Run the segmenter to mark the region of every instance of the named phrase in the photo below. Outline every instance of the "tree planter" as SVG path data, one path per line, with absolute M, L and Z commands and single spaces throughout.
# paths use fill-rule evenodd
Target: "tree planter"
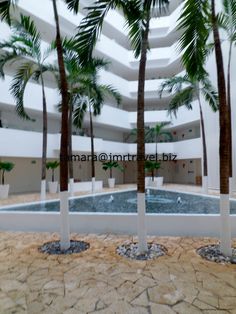
M 145 177 L 145 187 L 150 187 L 151 177 Z
M 115 168 L 123 172 L 124 170 L 124 168 L 115 161 L 107 161 L 109 162 L 104 162 L 103 165 L 103 170 L 105 170 L 105 171 L 109 170 L 110 174 L 110 177 L 108 179 L 108 184 L 109 188 L 114 188 L 115 186 L 115 178 L 113 178 L 112 171 L 113 168 Z
M 153 187 L 157 188 L 158 187 L 162 187 L 163 185 L 163 177 L 154 177 L 154 181 L 152 178 L 153 177 L 146 177 L 145 180 L 145 186 L 148 187 Z
M 154 180 L 155 183 L 156 181 L 156 186 L 158 187 L 162 187 L 163 185 L 163 177 L 155 177 Z
M 8 198 L 9 190 L 9 184 L 5 185 L 0 185 L 0 199 L 4 199 Z
M 56 181 L 54 182 L 48 182 L 49 192 L 50 194 L 54 194 L 57 193 L 58 187 L 58 182 Z
M 108 184 L 109 188 L 114 188 L 115 186 L 115 178 L 109 178 L 108 180 Z

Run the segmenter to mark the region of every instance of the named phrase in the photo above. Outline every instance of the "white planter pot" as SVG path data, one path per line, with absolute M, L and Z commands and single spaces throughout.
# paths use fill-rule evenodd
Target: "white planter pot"
M 153 181 L 151 177 L 150 179 L 149 183 L 149 187 L 153 187 L 156 188 L 157 186 L 157 180 L 156 182 L 155 177 Z
M 160 187 L 163 186 L 163 177 L 155 177 L 154 180 L 156 183 L 156 187 Z
M 151 177 L 145 177 L 145 187 L 146 187 L 150 186 Z
M 114 188 L 115 186 L 115 178 L 109 178 L 108 180 L 108 184 L 109 188 Z
M 0 199 L 4 199 L 8 198 L 9 190 L 9 184 L 7 185 L 0 185 Z
M 54 194 L 57 193 L 58 187 L 58 182 L 56 181 L 54 182 L 48 182 L 49 192 L 50 194 Z

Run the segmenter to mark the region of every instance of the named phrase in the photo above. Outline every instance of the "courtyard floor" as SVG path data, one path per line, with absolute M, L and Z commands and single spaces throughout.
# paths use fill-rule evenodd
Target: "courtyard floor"
M 168 255 L 152 261 L 131 261 L 116 255 L 116 246 L 129 240 L 134 241 L 134 238 L 126 236 L 104 235 L 72 235 L 73 239 L 89 241 L 90 249 L 82 253 L 68 256 L 51 256 L 38 252 L 38 247 L 44 243 L 57 238 L 57 234 L 17 233 L 2 232 L 0 236 L 0 313 L 6 314 L 21 313 L 35 313 L 52 314 L 56 313 L 71 314 L 87 313 L 108 314 L 129 314 L 133 313 L 148 314 L 196 314 L 200 313 L 209 314 L 236 314 L 236 265 L 229 265 L 215 264 L 204 260 L 195 253 L 196 248 L 209 243 L 215 243 L 215 239 L 185 238 L 161 238 L 149 237 L 149 242 L 154 241 L 165 245 L 168 250 Z

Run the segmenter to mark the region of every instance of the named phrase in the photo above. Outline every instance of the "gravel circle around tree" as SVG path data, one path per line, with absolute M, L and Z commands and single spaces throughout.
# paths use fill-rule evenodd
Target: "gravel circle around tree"
M 70 243 L 70 248 L 66 250 L 62 251 L 61 252 L 60 245 L 60 241 L 54 241 L 43 244 L 40 248 L 39 246 L 39 252 L 52 255 L 67 255 L 71 254 L 80 253 L 89 249 L 90 248 L 90 244 L 86 242 L 82 241 L 71 240 Z
M 198 254 L 204 259 L 214 262 L 219 263 L 236 264 L 236 248 L 233 248 L 232 251 L 232 257 L 228 257 L 224 255 L 220 252 L 220 245 L 216 244 L 212 244 L 214 245 L 210 245 L 204 246 L 196 250 L 197 254 Z
M 158 258 L 158 257 L 166 255 L 168 251 L 163 245 L 154 243 L 148 243 L 148 251 L 144 254 L 140 254 L 138 250 L 138 243 L 132 243 L 134 242 L 131 243 L 123 244 L 117 247 L 116 251 L 119 255 L 130 259 L 139 260 L 149 260 Z

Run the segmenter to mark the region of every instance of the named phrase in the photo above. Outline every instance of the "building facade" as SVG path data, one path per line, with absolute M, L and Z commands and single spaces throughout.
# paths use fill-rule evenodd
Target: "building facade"
M 160 122 L 172 122 L 166 127 L 171 133 L 173 139 L 168 142 L 164 140 L 157 145 L 158 154 L 173 154 L 177 156 L 176 161 L 164 161 L 158 174 L 164 177 L 164 182 L 187 184 L 199 184 L 202 173 L 202 144 L 200 128 L 200 116 L 197 101 L 193 102 L 193 110 L 189 111 L 183 107 L 179 111 L 177 117 L 171 117 L 167 114 L 168 104 L 171 98 L 166 94 L 161 100 L 157 91 L 164 79 L 182 73 L 181 56 L 177 49 L 177 44 L 180 34 L 176 29 L 177 23 L 183 4 L 181 0 L 173 0 L 166 16 L 151 20 L 150 45 L 151 49 L 148 55 L 145 92 L 145 124 L 151 127 Z M 127 38 L 127 31 L 124 27 L 124 19 L 118 11 L 111 11 L 106 18 L 102 34 L 95 50 L 95 56 L 103 57 L 111 62 L 109 69 L 100 73 L 100 81 L 105 84 L 111 84 L 122 94 L 122 104 L 118 107 L 108 98 L 102 109 L 101 115 L 94 118 L 95 151 L 97 155 L 102 153 L 123 155 L 136 154 L 136 144 L 130 137 L 131 131 L 136 127 L 137 113 L 137 96 L 139 60 L 135 59 Z M 40 86 L 32 82 L 28 84 L 25 96 L 25 107 L 27 112 L 36 122 L 24 121 L 18 117 L 15 111 L 15 101 L 9 90 L 14 71 L 14 65 L 7 66 L 5 80 L 0 80 L 0 117 L 2 125 L 0 129 L 0 159 L 15 162 L 15 169 L 6 177 L 11 186 L 10 193 L 35 192 L 40 190 L 40 180 L 42 145 L 42 98 Z M 48 160 L 54 160 L 59 158 L 60 139 L 60 115 L 56 107 L 60 98 L 53 76 L 46 75 L 46 93 L 48 113 Z M 219 189 L 219 130 L 218 113 L 213 113 L 207 104 L 204 104 L 204 116 L 206 127 L 209 175 L 209 188 Z M 26 15 L 30 15 L 35 22 L 45 44 L 50 43 L 55 37 L 54 17 L 50 0 L 33 1 L 25 0 L 19 0 L 19 11 Z M 68 11 L 62 1 L 58 1 L 58 6 L 62 36 L 73 36 L 76 32 L 76 28 L 83 17 L 84 7 L 89 1 L 82 1 L 80 12 L 77 16 Z M 90 154 L 89 116 L 86 115 L 82 130 L 73 129 L 73 155 Z M 124 172 L 114 171 L 117 183 L 136 183 L 136 163 L 132 161 L 123 161 Z M 90 181 L 90 162 L 74 161 L 75 181 Z M 101 162 L 96 162 L 96 178 L 106 184 L 107 174 L 103 171 Z M 216 85 L 216 75 L 214 58 L 212 55 L 207 65 L 212 81 Z M 1 40 L 7 38 L 10 33 L 8 26 L 1 22 L 0 28 Z M 146 143 L 146 154 L 154 154 L 156 150 L 156 143 Z M 236 110 L 234 104 L 236 97 L 236 91 L 232 88 L 232 116 L 236 117 Z M 236 82 L 236 72 L 232 70 L 232 87 Z M 236 148 L 234 144 L 233 149 L 234 169 L 235 169 Z M 233 119 L 234 141 L 236 133 L 236 119 Z M 225 60 L 227 61 L 227 42 L 224 47 Z M 233 61 L 236 54 L 234 49 Z M 236 174 L 234 170 L 234 179 Z

